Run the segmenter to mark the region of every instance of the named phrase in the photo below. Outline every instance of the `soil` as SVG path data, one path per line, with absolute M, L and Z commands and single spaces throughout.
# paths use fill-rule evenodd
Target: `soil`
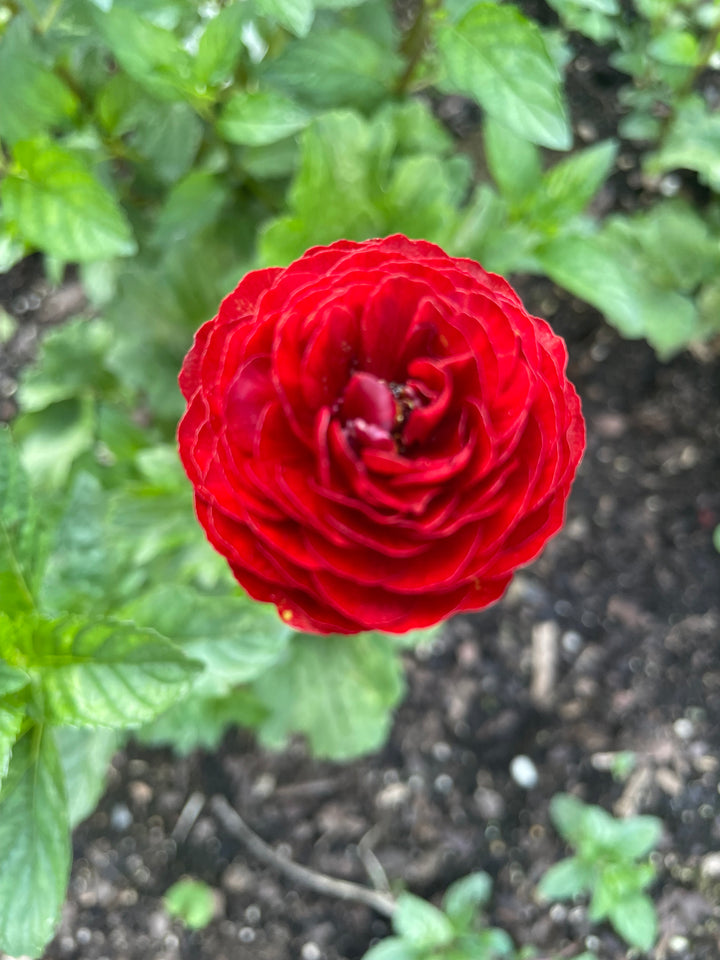
M 653 960 L 717 960 L 720 951 L 720 557 L 711 542 L 720 519 L 720 357 L 712 350 L 660 364 L 646 343 L 621 340 L 593 310 L 539 278 L 519 278 L 518 286 L 529 310 L 547 317 L 569 343 L 571 376 L 583 398 L 589 446 L 569 503 L 567 523 L 539 560 L 517 575 L 507 596 L 487 612 L 453 619 L 429 651 L 406 656 L 408 692 L 383 751 L 345 766 L 316 762 L 299 739 L 281 753 L 267 753 L 242 731 L 229 732 L 219 750 L 182 759 L 131 743 L 114 758 L 105 795 L 96 812 L 74 832 L 74 867 L 62 924 L 44 960 L 359 960 L 371 944 L 389 932 L 388 922 L 366 907 L 313 895 L 251 858 L 214 816 L 207 801 L 216 794 L 227 797 L 257 833 L 282 854 L 329 875 L 369 883 L 360 850 L 369 847 L 390 879 L 435 902 L 450 882 L 474 870 L 488 870 L 495 882 L 488 922 L 508 930 L 518 944 L 534 945 L 540 958 L 569 957 L 590 948 L 603 960 L 632 956 L 608 926 L 590 927 L 584 905 L 539 905 L 534 888 L 543 872 L 567 852 L 548 819 L 551 796 L 567 790 L 618 814 L 651 813 L 663 818 L 664 831 L 655 860 L 659 876 L 651 892 L 659 910 L 660 936 Z M 13 384 L 45 322 L 26 301 L 37 285 L 37 270 L 23 265 L 0 285 L 4 305 L 21 323 L 0 364 L 9 419 Z M 579 140 L 605 135 L 614 113 L 616 76 L 584 55 L 571 72 Z M 169 919 L 161 903 L 164 891 L 184 874 L 206 881 L 216 893 L 216 918 L 196 933 Z M 611 208 L 642 205 L 646 199 L 632 150 L 623 150 L 624 161 L 603 202 Z M 622 770 L 629 751 L 635 766 Z

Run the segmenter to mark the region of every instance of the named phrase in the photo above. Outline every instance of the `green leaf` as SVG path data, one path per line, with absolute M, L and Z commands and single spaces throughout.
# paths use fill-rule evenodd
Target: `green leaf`
M 56 127 L 66 126 L 77 110 L 77 99 L 65 84 L 39 61 L 36 48 L 31 39 L 26 23 L 18 17 L 12 21 L 5 31 L 0 42 L 0 89 L 6 92 L 0 112 L 0 138 L 11 144 L 44 133 Z
M 117 570 L 111 559 L 106 524 L 107 505 L 105 495 L 97 478 L 83 472 L 75 480 L 63 515 L 58 526 L 53 546 L 48 557 L 39 595 L 43 610 L 57 616 L 66 613 L 104 612 L 117 577 Z
M 587 807 L 580 799 L 570 794 L 556 794 L 550 801 L 550 816 L 553 823 L 564 839 L 576 846 L 580 840 L 583 834 L 584 815 Z
M 700 50 L 698 41 L 694 35 L 686 30 L 668 29 L 657 36 L 651 41 L 646 52 L 655 59 L 665 64 L 692 67 L 698 65 L 700 58 Z
M 203 696 L 201 690 L 210 685 L 203 676 L 186 701 L 173 706 L 154 720 L 134 732 L 134 736 L 143 743 L 155 746 L 171 746 L 177 754 L 186 755 L 199 748 L 211 751 L 217 749 L 227 728 L 231 726 L 239 726 L 256 729 L 267 718 L 267 711 L 252 692 L 245 688 L 237 688 L 222 696 Z
M 38 361 L 25 371 L 19 392 L 19 402 L 22 410 L 33 412 L 41 410 L 56 402 L 74 398 L 88 390 L 103 390 L 110 386 L 112 379 L 103 369 L 104 354 L 112 339 L 112 332 L 107 324 L 100 320 L 77 319 L 71 321 L 56 329 L 49 330 L 41 343 Z
M 31 496 L 27 477 L 23 469 L 7 428 L 0 427 L 0 612 L 12 613 L 32 610 L 35 604 L 34 595 L 36 578 L 38 573 L 38 525 L 36 508 Z
M 403 939 L 417 950 L 428 951 L 445 947 L 453 941 L 456 934 L 452 924 L 444 913 L 427 901 L 405 891 L 398 896 L 392 919 L 393 930 Z
M 647 276 L 648 270 L 644 257 L 628 246 L 619 244 L 606 228 L 604 234 L 580 237 L 566 236 L 552 240 L 535 252 L 544 270 L 553 281 L 598 308 L 623 335 L 629 338 L 646 337 L 662 358 L 670 357 L 692 339 L 697 319 L 696 309 L 689 299 L 674 291 L 659 287 Z
M 385 210 L 388 224 L 392 224 L 391 229 L 412 237 L 425 238 L 443 244 L 447 235 L 452 231 L 455 223 L 460 196 L 466 191 L 471 175 L 471 167 L 464 156 L 456 156 L 445 162 L 440 161 L 436 155 L 418 155 L 400 159 L 394 166 L 392 177 L 382 196 L 381 208 Z M 428 183 L 433 183 L 433 189 L 428 191 Z
M 152 236 L 152 244 L 159 248 L 167 248 L 192 236 L 215 222 L 229 197 L 229 192 L 226 184 L 216 177 L 203 171 L 193 170 L 172 187 L 156 220 Z
M 162 100 L 178 100 L 192 92 L 190 55 L 181 47 L 179 40 L 172 31 L 152 23 L 142 15 L 143 10 L 137 11 L 117 3 L 105 13 L 97 12 L 96 21 L 98 29 L 105 42 L 122 68 L 152 95 Z
M 196 83 L 201 86 L 218 84 L 231 76 L 243 48 L 242 27 L 248 16 L 246 6 L 241 2 L 235 2 L 219 10 L 208 22 L 200 38 L 193 66 Z
M 373 634 L 362 634 L 351 636 L 294 634 L 287 658 L 255 681 L 254 690 L 270 714 L 260 732 L 261 741 L 271 746 L 280 746 L 288 734 L 298 732 L 306 735 L 316 756 L 339 760 L 346 759 L 374 750 L 385 741 L 391 721 L 391 711 L 403 693 L 402 671 L 392 646 L 384 637 Z
M 359 116 L 348 111 L 338 111 L 320 116 L 303 132 L 301 140 L 301 166 L 289 192 L 289 207 L 292 215 L 272 221 L 261 232 L 260 246 L 262 261 L 268 264 L 283 264 L 293 259 L 314 243 L 328 243 L 340 236 L 356 240 L 383 233 L 382 217 L 370 199 L 377 188 L 371 183 L 372 169 L 378 149 L 374 129 Z M 323 196 L 323 204 L 319 207 L 316 199 Z
M 448 887 L 442 902 L 443 909 L 457 929 L 465 929 L 470 927 L 479 910 L 488 903 L 492 889 L 492 881 L 488 874 L 482 871 L 471 874 L 456 881 Z
M 23 651 L 26 666 L 42 686 L 46 714 L 54 723 L 93 727 L 133 727 L 152 719 L 185 694 L 199 665 L 185 656 L 183 652 L 153 631 L 139 628 L 130 623 L 108 620 L 89 622 L 65 618 L 55 621 L 38 621 L 27 650 Z
M 648 896 L 642 894 L 638 895 L 615 902 L 609 912 L 609 919 L 616 932 L 630 945 L 638 948 L 643 951 L 647 951 L 651 949 L 657 938 L 657 918 L 654 904 Z
M 532 208 L 531 216 L 561 224 L 575 215 L 583 212 L 612 171 L 618 147 L 616 140 L 608 140 L 579 151 L 562 160 L 549 169 L 544 175 Z
M 537 25 L 527 19 L 513 6 L 482 2 L 475 5 L 456 23 L 438 21 L 436 40 L 445 77 L 441 84 L 444 89 L 474 97 L 491 117 L 505 124 L 519 136 L 553 149 L 568 149 L 572 140 L 562 93 L 561 79 Z
M 563 860 L 551 866 L 542 877 L 538 886 L 538 894 L 543 898 L 551 901 L 570 899 L 586 891 L 592 887 L 593 879 L 593 871 L 587 864 L 576 857 L 571 857 Z
M 299 37 L 305 37 L 309 33 L 314 17 L 314 0 L 255 0 L 254 6 L 258 13 L 285 28 Z
M 203 882 L 186 878 L 178 881 L 167 890 L 163 898 L 165 908 L 170 915 L 180 920 L 187 929 L 196 930 L 204 928 L 212 920 L 215 909 L 215 900 L 212 889 Z
M 24 709 L 19 708 L 15 709 L 0 699 L 0 786 L 8 772 L 11 757 L 15 743 L 21 729 L 24 717 Z M 30 680 L 25 673 L 25 684 Z
M 129 141 L 134 149 L 151 164 L 152 174 L 162 182 L 168 184 L 174 183 L 191 170 L 203 137 L 203 123 L 186 103 L 172 103 L 162 109 L 153 106 L 142 118 L 142 123 L 136 126 L 129 136 Z
M 616 834 L 615 839 L 617 854 L 624 859 L 636 859 L 646 856 L 655 846 L 662 832 L 662 822 L 657 818 L 650 816 L 636 816 L 618 822 L 616 826 Z
M 486 161 L 492 177 L 503 195 L 512 203 L 518 203 L 536 189 L 540 181 L 542 171 L 539 152 L 536 147 L 525 138 L 515 134 L 504 124 L 488 116 L 483 123 L 483 137 Z M 510 156 L 512 161 L 508 162 Z
M 22 461 L 27 473 L 33 477 L 35 486 L 47 490 L 58 490 L 64 486 L 74 463 L 80 456 L 90 451 L 94 447 L 96 426 L 96 411 L 93 397 L 86 394 L 78 398 L 57 402 L 40 411 L 23 414 L 15 421 L 14 430 L 22 452 Z
M 273 666 L 283 655 L 286 650 L 292 631 L 280 618 L 273 606 L 252 601 L 246 595 L 224 596 L 204 596 L 192 588 L 170 585 L 155 588 L 123 608 L 122 615 L 145 627 L 152 628 L 181 646 L 186 655 L 204 663 L 206 671 L 220 682 L 223 691 L 234 685 L 255 679 Z
M 715 529 L 713 533 L 713 544 L 716 550 L 720 553 L 720 523 Z
M 417 951 L 408 943 L 403 939 L 399 937 L 387 937 L 371 948 L 364 955 L 362 960 L 419 960 Z
M 679 106 L 658 151 L 650 155 L 643 164 L 648 173 L 659 173 L 682 168 L 696 171 L 701 182 L 720 193 L 720 113 L 710 111 L 700 96 L 691 96 Z
M 76 154 L 44 139 L 16 143 L 14 151 L 14 163 L 10 172 L 0 184 L 0 193 L 6 219 L 15 224 L 20 236 L 39 250 L 66 261 L 89 261 L 134 254 L 136 247 L 129 224 L 112 195 L 93 175 Z
M 570 30 L 577 30 L 599 43 L 604 43 L 614 38 L 618 32 L 620 8 L 618 0 L 548 0 L 549 5 L 559 14 L 565 27 Z
M 637 214 L 631 218 L 614 217 L 608 229 L 619 244 L 632 246 L 641 250 L 647 262 L 648 274 L 657 285 L 682 292 L 693 292 L 702 281 L 714 279 L 720 272 L 720 246 L 701 216 L 682 198 L 658 202 L 647 213 Z
M 295 99 L 312 108 L 327 109 L 335 107 L 352 106 L 367 112 L 387 97 L 393 81 L 402 63 L 393 51 L 385 48 L 365 34 L 348 28 L 336 27 L 331 30 L 315 30 L 304 40 L 291 42 L 264 70 L 263 77 L 268 85 L 276 87 L 288 97 Z
M 119 746 L 119 737 L 116 731 L 102 728 L 90 729 L 71 727 L 55 727 L 52 732 L 57 746 L 67 790 L 69 824 L 72 829 L 93 812 L 105 788 L 107 772 L 111 758 Z
M 14 956 L 40 956 L 59 919 L 69 874 L 71 852 L 65 786 L 56 747 L 49 731 L 35 726 L 15 746 L 9 772 L 0 795 L 0 858 L 3 868 L 0 872 L 0 949 Z
M 234 93 L 223 109 L 218 122 L 218 131 L 228 141 L 244 145 L 257 146 L 275 143 L 305 128 L 310 121 L 311 115 L 304 109 L 288 98 L 272 91 L 239 91 Z

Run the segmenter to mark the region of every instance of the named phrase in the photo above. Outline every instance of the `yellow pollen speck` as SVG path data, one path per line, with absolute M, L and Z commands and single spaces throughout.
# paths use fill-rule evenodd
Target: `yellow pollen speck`
M 288 610 L 283 610 L 281 614 L 281 618 L 285 621 L 287 622 L 291 620 L 292 620 L 292 613 Z

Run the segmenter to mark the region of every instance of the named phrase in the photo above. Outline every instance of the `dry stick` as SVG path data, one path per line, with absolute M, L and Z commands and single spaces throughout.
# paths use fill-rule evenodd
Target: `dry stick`
M 231 806 L 224 797 L 216 796 L 211 801 L 211 808 L 228 832 L 243 843 L 249 852 L 260 861 L 276 869 L 295 882 L 318 893 L 345 900 L 360 902 L 384 916 L 391 917 L 397 905 L 393 897 L 352 882 L 333 878 L 295 863 L 279 855 L 254 832 Z

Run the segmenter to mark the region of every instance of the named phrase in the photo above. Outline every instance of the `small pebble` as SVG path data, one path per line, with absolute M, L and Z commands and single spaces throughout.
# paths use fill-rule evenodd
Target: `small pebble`
M 301 949 L 301 954 L 302 960 L 321 960 L 323 955 L 321 950 L 317 944 L 312 941 L 309 941 L 305 943 Z
M 690 946 L 688 938 L 682 935 L 673 935 L 668 942 L 668 948 L 671 953 L 685 956 Z
M 673 725 L 673 730 L 678 737 L 683 740 L 688 740 L 693 736 L 694 728 L 692 721 L 684 717 L 677 719 Z
M 129 828 L 133 821 L 132 815 L 126 804 L 122 803 L 118 803 L 113 806 L 110 818 L 110 825 L 113 830 L 119 831 L 123 831 Z
M 536 767 L 532 760 L 526 755 L 518 755 L 511 760 L 510 769 L 510 773 L 514 781 L 522 788 L 528 790 L 533 788 L 537 785 L 539 778 L 538 772 Z

